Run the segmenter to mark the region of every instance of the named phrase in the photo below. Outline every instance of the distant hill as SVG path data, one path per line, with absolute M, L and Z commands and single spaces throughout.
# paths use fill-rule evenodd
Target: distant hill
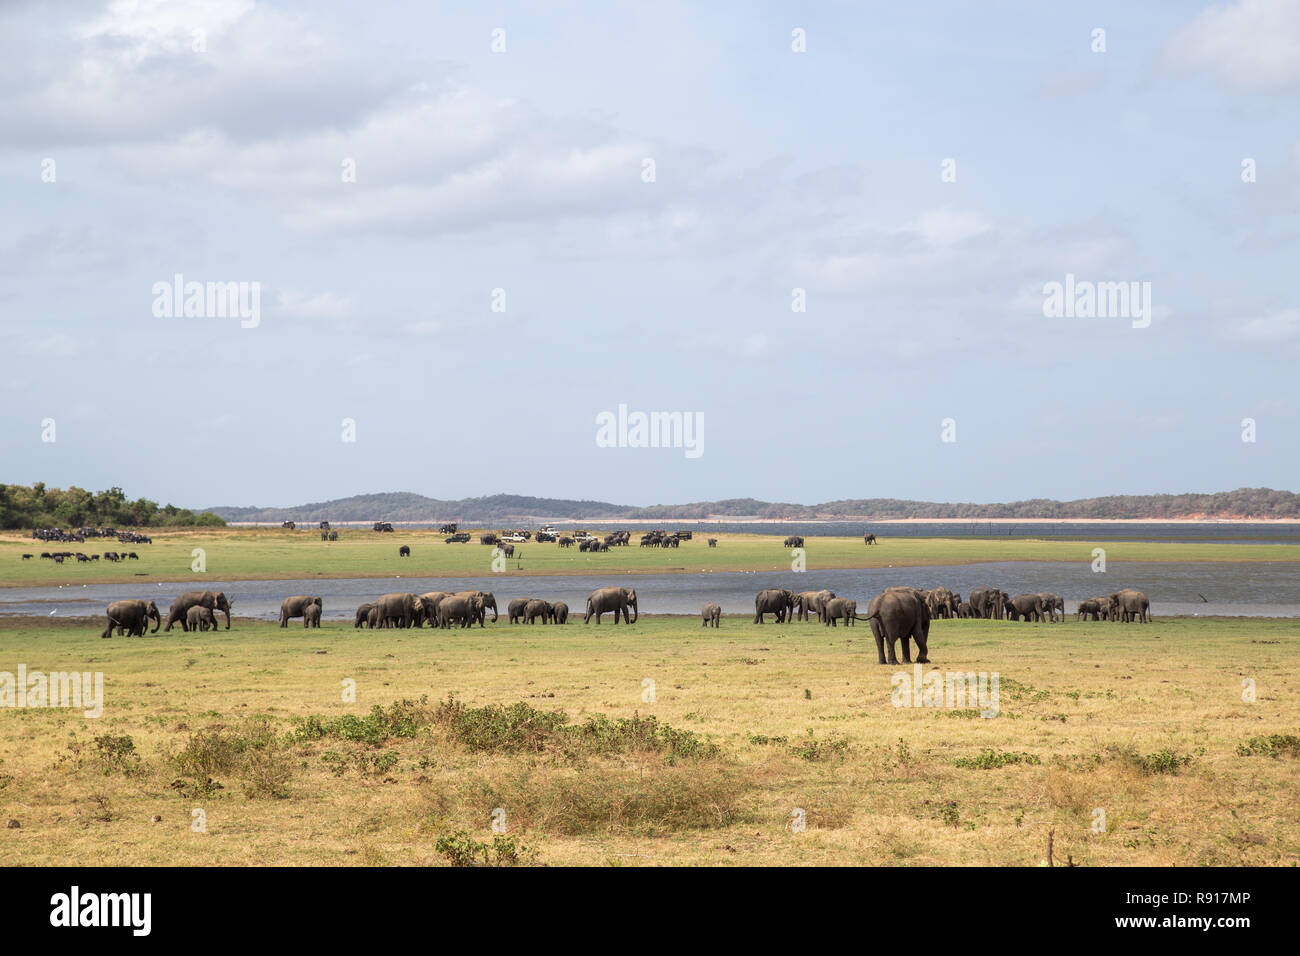
M 618 517 L 629 511 L 626 507 L 598 501 L 542 498 L 502 494 L 457 500 L 443 500 L 407 492 L 391 492 L 356 496 L 328 501 L 281 508 L 246 507 L 219 507 L 208 509 L 229 521 L 271 523 L 292 520 L 296 522 L 349 521 L 443 522 L 450 521 L 495 523 L 533 517 L 558 518 Z
M 1045 499 L 989 504 L 927 502 L 897 499 L 847 499 L 812 505 L 763 501 L 750 498 L 638 507 L 591 500 L 556 499 L 502 494 L 456 500 L 442 500 L 407 492 L 380 493 L 280 508 L 223 506 L 205 509 L 228 521 L 265 523 L 334 521 L 459 522 L 498 526 L 530 519 L 589 519 L 612 518 L 648 519 L 763 518 L 794 520 L 849 518 L 871 520 L 914 518 L 1009 519 L 1187 519 L 1259 519 L 1300 518 L 1300 495 L 1286 491 L 1242 488 L 1226 493 L 1098 497 L 1065 502 Z

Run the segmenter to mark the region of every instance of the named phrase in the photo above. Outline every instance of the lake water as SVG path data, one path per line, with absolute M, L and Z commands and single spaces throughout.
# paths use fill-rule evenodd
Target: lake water
M 1233 563 L 1110 562 L 1105 574 L 1094 574 L 1085 562 L 1000 562 L 965 565 L 823 571 L 803 573 L 740 572 L 558 576 L 504 574 L 478 578 L 415 578 L 202 582 L 205 588 L 224 591 L 233 598 L 236 617 L 277 620 L 282 599 L 293 594 L 320 594 L 323 598 L 325 619 L 352 619 L 356 606 L 389 591 L 492 590 L 503 615 L 508 601 L 516 597 L 536 597 L 569 603 L 571 614 L 582 615 L 587 595 L 596 588 L 615 584 L 635 588 L 643 614 L 695 614 L 708 601 L 719 602 L 725 613 L 753 613 L 754 594 L 764 587 L 787 587 L 798 591 L 826 588 L 864 604 L 885 587 L 901 584 L 927 588 L 943 585 L 966 596 L 973 587 L 998 586 L 1012 594 L 1045 591 L 1065 595 L 1070 613 L 1078 600 L 1130 586 L 1146 591 L 1156 615 L 1300 616 L 1300 565 L 1283 562 Z M 6 615 L 101 616 L 109 602 L 128 596 L 154 599 L 165 614 L 173 597 L 195 585 L 172 583 L 141 586 L 120 584 L 0 589 L 0 623 Z

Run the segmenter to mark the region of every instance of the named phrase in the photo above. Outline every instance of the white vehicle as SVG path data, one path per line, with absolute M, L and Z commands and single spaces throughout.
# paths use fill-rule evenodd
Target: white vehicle
M 502 537 L 501 540 L 511 542 L 524 542 L 528 540 L 523 534 L 517 532 Z

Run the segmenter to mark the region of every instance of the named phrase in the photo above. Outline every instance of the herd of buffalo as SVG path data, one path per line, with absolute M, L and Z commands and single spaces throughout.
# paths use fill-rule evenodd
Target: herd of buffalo
M 762 624 L 770 613 L 778 623 L 815 620 L 829 627 L 866 620 L 871 628 L 881 664 L 898 664 L 897 645 L 902 642 L 902 663 L 911 663 L 911 641 L 917 642 L 917 663 L 927 663 L 930 622 L 936 618 L 973 618 L 1056 622 L 1065 620 L 1065 601 L 1060 595 L 1042 593 L 1013 596 L 997 588 L 983 587 L 972 590 L 965 601 L 955 592 L 943 587 L 925 590 L 900 586 L 887 588 L 870 601 L 864 614 L 858 614 L 858 602 L 826 590 L 796 592 L 781 588 L 766 588 L 756 595 L 753 623 Z M 500 618 L 494 593 L 469 589 L 461 592 L 389 593 L 356 608 L 354 628 L 407 628 L 429 626 L 443 629 L 485 626 L 487 609 L 492 611 L 494 623 Z M 220 591 L 187 591 L 172 601 L 165 625 L 167 632 L 178 622 L 184 631 L 217 629 L 216 612 L 222 612 L 230 629 L 231 601 Z M 1081 619 L 1150 622 L 1150 604 L 1144 592 L 1127 589 L 1079 602 L 1076 613 Z M 154 601 L 124 600 L 109 604 L 103 639 L 116 633 L 142 637 L 152 620 L 154 634 L 165 624 Z M 586 602 L 584 624 L 611 612 L 615 622 L 636 623 L 638 612 L 636 590 L 607 586 L 591 592 Z M 507 605 L 509 623 L 567 624 L 569 605 L 533 597 L 517 597 Z M 320 627 L 323 604 L 320 596 L 296 595 L 283 600 L 279 621 L 282 628 L 292 619 L 302 618 L 304 628 Z M 701 608 L 703 626 L 719 627 L 723 609 L 712 601 Z

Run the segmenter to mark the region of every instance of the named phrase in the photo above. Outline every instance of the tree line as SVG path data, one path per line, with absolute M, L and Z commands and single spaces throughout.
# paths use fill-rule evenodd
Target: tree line
M 225 526 L 225 520 L 210 512 L 198 512 L 141 498 L 131 502 L 119 486 L 94 493 L 74 486 L 67 489 L 48 488 L 42 481 L 29 486 L 0 484 L 0 529 L 104 527 L 198 527 Z

